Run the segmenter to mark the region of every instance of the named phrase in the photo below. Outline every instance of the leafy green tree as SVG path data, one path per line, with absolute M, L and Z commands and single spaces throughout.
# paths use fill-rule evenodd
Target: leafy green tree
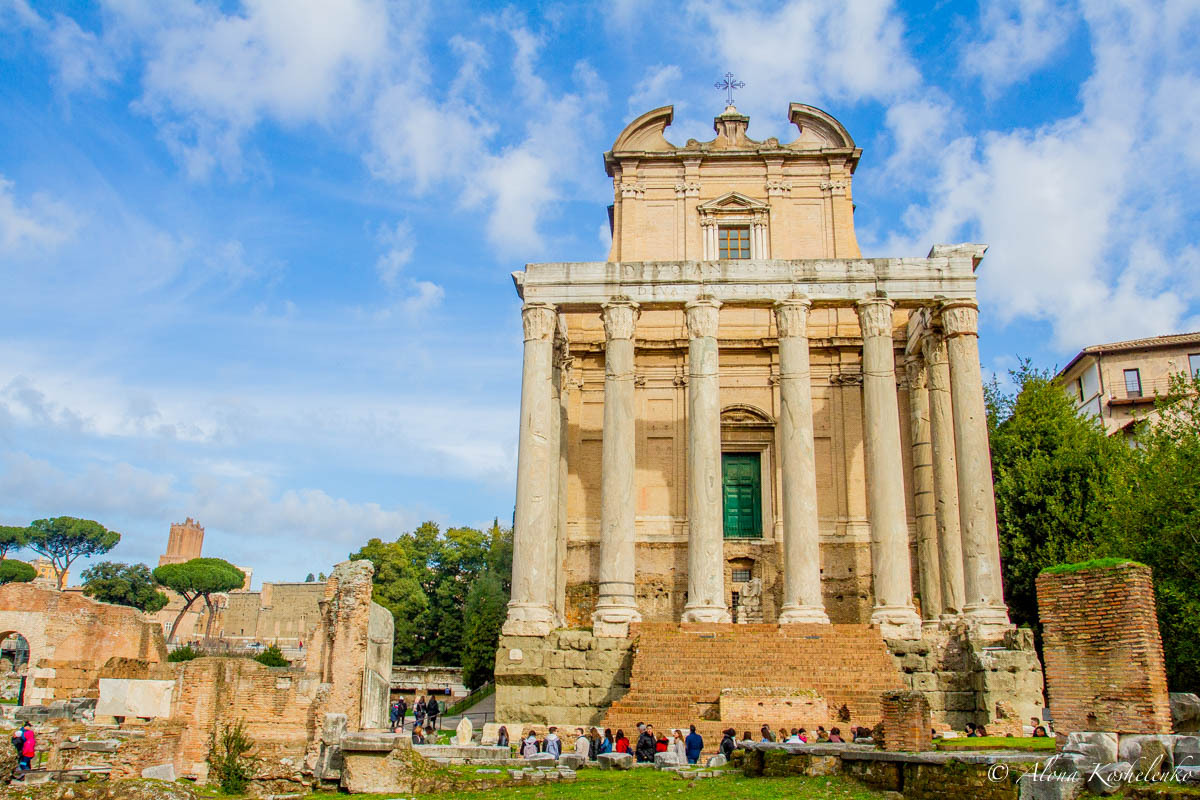
M 425 638 L 422 626 L 428 606 L 428 600 L 421 585 L 420 576 L 410 549 L 410 543 L 403 537 L 394 542 L 384 542 L 374 537 L 363 548 L 349 557 L 353 560 L 364 559 L 371 561 L 375 569 L 373 599 L 392 613 L 395 623 L 393 658 L 398 663 L 419 663 L 425 651 Z
M 308 573 L 306 577 L 305 582 L 315 582 L 315 577 L 313 573 Z
M 168 597 L 162 592 L 157 590 L 156 582 L 149 568 L 144 564 L 127 564 L 104 561 L 82 571 L 84 594 L 100 601 L 130 606 L 148 613 L 157 612 L 167 605 Z
M 487 570 L 474 580 L 467 595 L 463 613 L 465 624 L 461 653 L 464 684 L 472 690 L 493 679 L 495 658 L 501 627 L 505 621 L 508 596 L 498 576 Z
M 5 559 L 0 561 L 0 585 L 17 582 L 32 582 L 36 577 L 36 570 L 30 564 L 16 560 Z
M 216 558 L 197 558 L 180 563 L 162 565 L 153 570 L 153 577 L 161 585 L 181 595 L 185 602 L 172 625 L 168 637 L 168 642 L 173 641 L 178 626 L 183 617 L 197 599 L 203 599 L 208 612 L 205 637 L 209 637 L 215 610 L 212 601 L 212 595 L 231 591 L 243 587 L 246 577 L 240 569 L 226 561 Z
M 7 556 L 10 550 L 17 550 L 27 545 L 29 538 L 29 527 L 10 526 L 0 525 L 0 560 L 4 560 Z
M 1200 692 L 1200 379 L 1182 374 L 1172 377 L 1168 395 L 1156 403 L 1156 411 L 1139 430 L 1136 448 L 1130 450 L 1132 464 L 1121 484 L 1108 521 L 1107 554 L 1136 559 L 1153 568 L 1158 615 L 1170 688 L 1177 692 Z
M 185 662 L 199 658 L 204 654 L 189 645 L 185 645 L 174 650 L 168 653 L 167 661 L 173 663 Z
M 1034 369 L 1027 360 L 1010 373 L 1018 390 L 1011 396 L 989 391 L 989 423 L 1003 574 L 1009 608 L 1014 622 L 1031 624 L 1039 633 L 1035 584 L 1036 576 L 1043 568 L 1064 562 L 1085 560 L 1097 554 L 1120 477 L 1128 462 L 1129 450 L 1120 440 L 1108 438 L 1097 420 L 1077 414 L 1064 389 L 1053 381 L 1051 372 Z
M 56 574 L 57 587 L 61 590 L 71 564 L 79 557 L 87 557 L 108 553 L 121 539 L 120 533 L 109 530 L 96 521 L 63 516 L 49 519 L 35 520 L 29 527 L 28 547 L 49 560 Z
M 254 658 L 257 662 L 269 667 L 285 667 L 290 666 L 290 662 L 283 655 L 281 650 L 278 646 L 273 644 Z

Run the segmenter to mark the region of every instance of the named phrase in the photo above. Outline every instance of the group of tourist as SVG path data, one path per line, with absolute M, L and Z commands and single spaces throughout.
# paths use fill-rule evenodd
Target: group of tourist
M 827 731 L 823 725 L 818 725 L 816 730 L 810 733 L 805 727 L 779 728 L 778 732 L 773 731 L 769 725 L 763 725 L 760 731 L 761 742 L 800 743 L 808 744 L 817 743 L 843 743 L 848 740 L 844 737 L 839 727 L 832 727 Z M 863 737 L 870 737 L 870 730 L 865 728 L 850 728 L 850 741 Z M 754 741 L 749 731 L 745 731 L 741 741 Z M 731 737 L 734 733 L 733 729 L 729 729 L 725 734 Z
M 607 727 L 602 733 L 596 726 L 586 730 L 582 727 L 576 727 L 568 751 L 589 760 L 596 760 L 598 756 L 607 753 L 630 753 L 640 762 L 653 762 L 658 752 L 673 752 L 681 762 L 696 764 L 704 747 L 703 739 L 692 724 L 686 734 L 680 729 L 671 730 L 671 737 L 661 734 L 656 736 L 652 725 L 638 722 L 636 738 L 632 743 L 622 728 L 615 731 Z M 556 726 L 550 726 L 544 735 L 532 729 L 528 730 L 519 743 L 519 755 L 527 759 L 545 752 L 556 757 L 564 753 L 564 744 Z M 497 744 L 503 746 L 509 743 L 507 728 L 502 726 L 499 730 Z M 729 752 L 735 749 L 731 741 Z
M 414 722 L 414 743 L 416 739 L 416 729 L 420 728 L 426 731 L 436 731 L 438 716 L 442 713 L 443 709 L 434 696 L 424 696 L 419 698 L 413 710 Z M 391 704 L 389 715 L 391 728 L 393 732 L 397 730 L 403 731 L 408 710 L 408 705 L 406 699 L 402 698 Z

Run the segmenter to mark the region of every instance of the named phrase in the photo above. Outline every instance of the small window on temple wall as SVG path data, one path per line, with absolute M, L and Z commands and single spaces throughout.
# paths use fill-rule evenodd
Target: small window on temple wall
M 720 226 L 718 230 L 718 238 L 719 248 L 718 259 L 751 259 L 750 231 L 749 226 Z

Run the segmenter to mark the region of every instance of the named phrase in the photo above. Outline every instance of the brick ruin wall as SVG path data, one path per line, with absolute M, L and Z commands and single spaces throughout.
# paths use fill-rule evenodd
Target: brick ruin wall
M 1157 621 L 1151 569 L 1143 565 L 1128 562 L 1118 566 L 1056 573 L 1042 572 L 1036 582 L 1040 618 L 1043 625 L 1046 682 L 1052 716 L 1057 732 L 1104 731 L 1124 733 L 1169 733 L 1172 729 L 1163 651 Z
M 136 658 L 151 663 L 165 661 L 167 654 L 160 627 L 146 619 L 134 608 L 98 602 L 78 594 L 66 593 L 28 583 L 12 583 L 0 587 L 0 635 L 21 634 L 29 643 L 30 663 L 25 699 L 27 705 L 47 705 L 55 700 L 84 697 L 97 698 L 100 669 L 111 657 Z
M 890 691 L 882 694 L 881 698 L 883 750 L 897 752 L 901 751 L 918 752 L 929 751 L 932 747 L 931 722 L 930 707 L 924 693 L 912 691 Z

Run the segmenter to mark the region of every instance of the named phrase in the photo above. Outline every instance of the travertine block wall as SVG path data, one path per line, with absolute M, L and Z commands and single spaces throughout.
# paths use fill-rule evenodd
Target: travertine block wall
M 98 697 L 98 682 L 101 668 L 109 658 L 122 657 L 152 662 L 166 661 L 166 650 L 161 630 L 156 624 L 146 621 L 138 611 L 129 607 L 97 602 L 81 594 L 67 593 L 26 583 L 12 583 L 0 587 L 0 635 L 20 634 L 29 642 L 30 665 L 25 697 L 26 705 L 48 704 L 54 700 L 76 697 Z
M 1165 669 L 1150 567 L 1128 561 L 1118 566 L 1040 573 L 1036 582 L 1040 619 L 1043 625 L 1043 646 L 1047 689 L 1054 728 L 1061 734 L 1077 731 L 1106 731 L 1124 733 L 1170 733 L 1172 729 Z
M 932 743 L 930 706 L 924 694 L 916 691 L 888 691 L 881 696 L 882 724 L 884 742 L 883 746 L 886 751 L 910 751 L 919 752 L 931 749 Z

